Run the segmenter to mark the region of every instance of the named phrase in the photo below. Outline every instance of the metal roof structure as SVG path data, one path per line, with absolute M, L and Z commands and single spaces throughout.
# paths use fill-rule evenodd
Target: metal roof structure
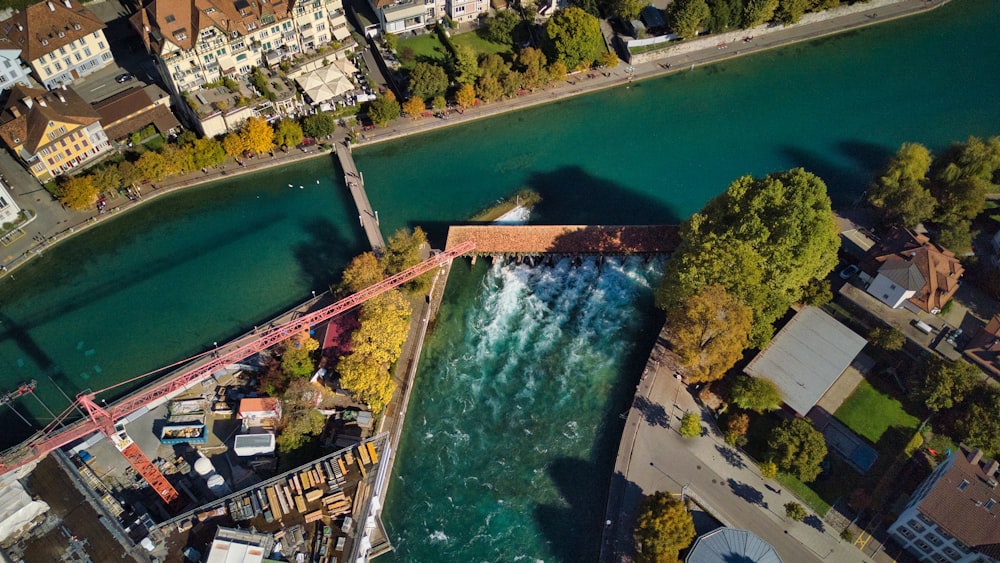
M 712 531 L 698 538 L 690 550 L 684 563 L 714 563 L 736 561 L 743 563 L 782 563 L 781 559 L 772 546 L 752 532 L 733 528 L 723 527 Z
M 847 368 L 866 344 L 866 340 L 818 308 L 807 306 L 797 313 L 778 333 L 767 348 L 759 353 L 743 371 L 751 376 L 769 379 L 777 385 L 785 403 L 799 414 L 805 416 Z

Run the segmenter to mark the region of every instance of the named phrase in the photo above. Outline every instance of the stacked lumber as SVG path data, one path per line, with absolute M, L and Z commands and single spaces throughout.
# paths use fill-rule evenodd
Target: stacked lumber
M 315 522 L 321 520 L 324 516 L 323 510 L 316 510 L 305 515 L 305 522 L 310 523 Z
M 370 441 L 365 444 L 369 454 L 372 464 L 378 464 L 378 456 L 375 448 L 373 442 Z

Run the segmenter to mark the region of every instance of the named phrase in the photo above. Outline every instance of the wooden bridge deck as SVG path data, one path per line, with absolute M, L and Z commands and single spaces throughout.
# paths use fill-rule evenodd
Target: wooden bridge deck
M 638 254 L 664 254 L 673 252 L 680 242 L 679 227 L 674 225 L 608 226 L 565 225 L 557 226 L 531 226 L 478 225 L 474 226 L 451 226 L 448 233 L 446 249 L 466 241 L 475 241 L 476 248 L 472 255 L 510 255 L 525 256 L 547 254 L 589 254 L 593 255 Z

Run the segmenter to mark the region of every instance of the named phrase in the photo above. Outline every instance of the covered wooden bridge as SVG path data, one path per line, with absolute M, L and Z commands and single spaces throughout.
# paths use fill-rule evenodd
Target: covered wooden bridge
M 473 241 L 476 246 L 473 255 L 520 257 L 552 255 L 655 255 L 672 253 L 680 243 L 679 227 L 674 225 L 602 226 L 571 225 L 541 226 L 476 225 L 474 226 L 450 226 L 447 239 L 446 250 L 466 241 Z

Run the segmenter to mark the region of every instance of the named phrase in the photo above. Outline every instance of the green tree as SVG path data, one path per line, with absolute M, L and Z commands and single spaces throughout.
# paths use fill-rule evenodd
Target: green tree
M 782 401 L 780 392 L 775 384 L 766 378 L 758 377 L 751 377 L 742 373 L 736 379 L 731 390 L 732 400 L 739 408 L 759 413 L 776 410 L 781 407 Z
M 959 254 L 971 251 L 972 247 L 972 241 L 975 235 L 972 230 L 972 222 L 966 219 L 958 219 L 950 218 L 947 222 L 940 225 L 936 242 L 945 248 Z
M 636 560 L 642 562 L 655 563 L 675 561 L 680 551 L 687 548 L 695 536 L 695 531 L 692 518 L 681 500 L 667 492 L 659 491 L 645 498 L 639 506 L 634 533 L 634 537 L 638 552 Z
M 468 85 L 474 84 L 479 75 L 479 66 L 476 52 L 469 46 L 460 44 L 455 46 L 452 61 L 453 70 L 455 79 L 459 84 Z
M 206 168 L 216 166 L 221 164 L 225 161 L 226 153 L 222 145 L 222 143 L 213 138 L 202 138 L 194 140 L 184 147 L 190 152 L 193 166 L 196 169 Z
M 806 305 L 810 305 L 816 307 L 821 307 L 831 301 L 833 297 L 831 286 L 829 279 L 824 278 L 820 279 L 818 278 L 812 280 L 803 288 L 800 302 Z
M 875 346 L 886 351 L 897 351 L 902 350 L 906 340 L 903 333 L 894 327 L 876 327 L 871 330 L 868 335 L 868 340 Z
M 802 16 L 808 10 L 809 0 L 780 0 L 774 15 L 775 19 L 779 22 L 788 25 L 798 23 Z
M 547 68 L 548 81 L 552 82 L 556 82 L 564 80 L 568 73 L 567 65 L 562 61 L 557 60 L 550 63 Z
M 602 53 L 597 62 L 601 67 L 610 69 L 615 67 L 619 64 L 619 59 L 616 53 L 612 51 L 607 51 Z
M 274 146 L 274 131 L 263 118 L 255 117 L 250 117 L 244 124 L 240 134 L 240 137 L 246 150 L 259 154 L 268 152 L 272 150 Z
M 369 116 L 376 125 L 385 126 L 391 121 L 400 117 L 401 113 L 401 108 L 394 95 L 391 91 L 387 91 L 385 94 L 378 96 L 375 100 L 371 102 L 368 110 Z
M 341 284 L 352 293 L 357 292 L 381 281 L 385 276 L 385 271 L 384 267 L 372 252 L 365 252 L 355 257 L 343 272 Z
M 420 227 L 416 227 L 411 231 L 404 229 L 398 230 L 389 237 L 382 257 L 380 261 L 386 276 L 394 275 L 421 262 L 422 258 L 421 251 L 427 244 L 427 235 Z M 409 282 L 402 287 L 414 294 L 425 293 L 429 287 L 433 274 L 428 273 Z
M 277 125 L 274 131 L 274 143 L 279 146 L 290 147 L 295 147 L 302 143 L 304 139 L 304 133 L 302 128 L 296 121 L 289 119 L 282 119 Z
M 624 21 L 630 21 L 635 19 L 639 16 L 640 12 L 647 4 L 644 0 L 607 0 L 605 3 L 605 11 L 607 16 L 612 17 L 617 17 Z
M 60 186 L 62 194 L 59 200 L 64 204 L 71 209 L 78 210 L 84 210 L 89 208 L 97 202 L 99 192 L 91 177 L 87 176 L 77 176 L 73 177 L 64 177 Z
M 191 152 L 175 144 L 167 144 L 161 149 L 161 153 L 164 163 L 164 175 L 167 177 L 183 173 L 188 172 L 194 169 L 193 156 Z
M 739 360 L 749 343 L 749 332 L 752 325 L 752 311 L 732 296 L 721 285 L 715 284 L 706 287 L 668 311 L 667 322 L 670 328 L 670 337 L 673 348 L 687 369 L 686 379 L 688 383 L 710 382 L 719 379 Z
M 752 28 L 771 20 L 774 16 L 775 12 L 778 8 L 779 0 L 748 0 L 744 8 L 741 23 L 742 28 Z
M 336 120 L 331 114 L 321 112 L 305 117 L 302 122 L 302 127 L 304 135 L 313 138 L 320 138 L 328 136 L 334 133 L 336 125 Z
M 536 88 L 545 82 L 546 76 L 545 66 L 547 61 L 544 54 L 541 50 L 531 47 L 527 47 L 520 50 L 516 57 L 516 62 L 517 68 L 522 72 L 525 88 Z
M 676 35 L 682 39 L 690 39 L 696 37 L 698 32 L 707 22 L 712 14 L 706 0 L 676 0 L 669 5 L 667 15 L 669 24 Z
M 821 471 L 820 465 L 827 454 L 827 447 L 822 434 L 814 428 L 810 421 L 802 417 L 784 421 L 775 428 L 768 442 L 769 447 L 778 468 L 795 476 L 803 482 L 809 482 L 814 481 Z
M 973 390 L 977 388 L 982 381 L 982 375 L 979 370 L 964 360 L 951 361 L 932 354 L 925 360 L 922 367 L 922 381 L 911 389 L 912 398 L 924 404 L 929 410 L 936 412 L 953 408 L 963 403 Z
M 724 438 L 728 445 L 741 446 L 747 442 L 746 435 L 749 429 L 749 416 L 744 413 L 738 413 L 730 416 L 727 422 L 727 427 Z
M 1000 137 L 994 137 L 985 142 L 977 137 L 970 137 L 965 144 L 955 144 L 934 163 L 930 188 L 939 203 L 938 212 L 938 221 L 945 224 L 951 224 L 959 220 L 972 220 L 982 212 L 985 206 L 985 197 L 988 192 L 997 191 L 996 181 L 1000 179 L 997 173 L 1000 169 Z
M 803 506 L 797 502 L 791 501 L 784 505 L 786 516 L 794 521 L 802 521 L 808 514 Z
M 117 169 L 123 186 L 131 186 L 141 181 L 142 179 L 141 175 L 136 167 L 133 163 L 127 161 L 118 162 Z
M 495 43 L 506 45 L 513 45 L 513 32 L 521 22 L 520 16 L 513 10 L 506 9 L 497 11 L 495 15 L 486 18 L 486 24 L 480 33 L 488 41 Z
M 767 460 L 761 464 L 759 468 L 761 473 L 762 477 L 772 479 L 776 477 L 778 473 L 778 469 L 777 465 L 771 460 Z
M 145 151 L 135 163 L 136 168 L 142 179 L 154 182 L 161 180 L 166 176 L 167 170 L 166 163 L 161 154 L 153 151 Z
M 927 186 L 929 181 L 927 176 L 933 159 L 930 152 L 925 146 L 914 143 L 904 143 L 888 165 L 883 173 L 869 190 L 867 198 L 869 203 L 879 211 L 885 223 L 910 228 L 933 217 L 937 203 Z
M 476 97 L 488 103 L 499 99 L 503 94 L 503 88 L 498 79 L 493 75 L 483 75 L 476 81 Z
M 442 94 L 448 89 L 448 78 L 444 70 L 441 66 L 425 62 L 417 62 L 410 72 L 410 79 L 409 88 L 412 95 L 420 98 L 426 100 Z
M 549 59 L 561 61 L 568 69 L 579 69 L 589 67 L 599 56 L 605 50 L 603 36 L 600 30 L 599 21 L 596 17 L 577 7 L 572 6 L 557 11 L 545 24 L 544 31 L 550 53 Z
M 682 417 L 679 433 L 685 437 L 697 437 L 702 435 L 701 416 L 695 412 L 686 412 Z
M 315 366 L 311 354 L 320 347 L 318 341 L 310 337 L 307 330 L 294 335 L 280 345 L 281 355 L 281 369 L 290 379 L 312 376 Z
M 307 443 L 309 436 L 317 435 L 321 433 L 325 425 L 326 419 L 321 413 L 311 407 L 306 409 L 293 409 L 285 414 L 282 427 L 275 441 L 280 453 L 285 454 L 300 448 Z
M 99 168 L 92 169 L 90 176 L 94 186 L 99 193 L 108 192 L 113 192 L 122 186 L 122 179 L 117 166 L 112 164 L 109 164 Z
M 441 111 L 447 109 L 447 99 L 443 96 L 439 95 L 434 97 L 431 102 L 431 106 L 433 110 L 437 111 Z
M 745 176 L 732 183 L 726 192 L 712 200 L 683 224 L 681 231 L 681 243 L 667 264 L 663 281 L 657 293 L 657 305 L 667 310 L 696 293 L 706 285 L 719 284 L 753 311 L 754 323 L 751 332 L 751 345 L 765 346 L 773 332 L 773 323 L 788 310 L 789 306 L 800 299 L 811 280 L 825 277 L 836 265 L 839 240 L 825 184 L 818 177 L 800 168 L 759 178 Z
M 954 434 L 956 438 L 971 447 L 977 447 L 983 449 L 987 454 L 994 457 L 1000 453 L 1000 390 L 990 385 L 983 384 L 977 386 L 975 392 L 971 394 L 965 406 L 957 414 L 954 424 Z

